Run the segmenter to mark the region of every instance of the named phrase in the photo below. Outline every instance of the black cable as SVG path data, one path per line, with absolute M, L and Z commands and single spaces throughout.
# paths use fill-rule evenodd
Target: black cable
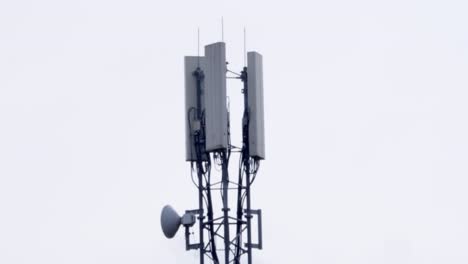
M 209 223 L 210 246 L 211 252 L 212 257 L 215 264 L 219 264 L 219 261 L 216 250 L 216 246 L 214 238 L 213 211 L 210 186 L 211 176 L 211 160 L 209 154 L 207 154 L 209 159 L 205 162 L 202 161 L 202 157 L 203 153 L 202 154 L 200 138 L 203 134 L 204 122 L 204 110 L 202 111 L 200 123 L 200 130 L 198 135 L 193 135 L 191 121 L 190 117 L 191 111 L 195 109 L 193 106 L 188 112 L 188 120 L 191 138 L 193 141 L 192 136 L 195 140 L 195 148 L 197 160 L 196 165 L 197 169 L 199 173 L 199 177 L 203 177 L 206 182 L 206 188 L 204 188 L 206 193 L 206 197 L 202 195 L 207 207 L 207 215 Z M 202 188 L 204 186 L 198 186 L 193 179 L 193 160 L 192 162 L 192 168 L 191 172 L 192 180 L 198 188 Z M 190 159 L 192 159 L 193 152 L 192 148 L 193 144 L 191 141 L 190 149 L 191 153 Z M 205 165 L 205 167 L 202 166 Z
M 219 261 L 216 250 L 213 219 L 213 208 L 211 194 L 211 160 L 209 156 L 208 159 L 209 169 L 207 173 L 208 179 L 208 181 L 206 185 L 206 191 L 208 203 L 207 209 L 208 209 L 207 215 L 209 223 L 208 225 L 209 229 L 210 241 L 211 249 L 211 253 L 213 260 L 216 264 L 220 262 Z
M 194 135 L 192 133 L 192 128 L 190 115 L 192 110 L 196 110 L 196 108 L 194 107 L 190 107 L 188 111 L 187 116 L 189 128 L 190 140 L 190 160 L 192 160 L 193 155 L 193 151 L 192 147 L 193 145 L 193 139 Z
M 253 175 L 251 180 L 250 182 L 250 185 L 252 185 L 256 178 L 257 174 L 260 164 L 261 163 L 257 160 L 254 161 L 254 167 L 255 165 L 254 172 L 253 170 L 252 174 Z
M 191 179 L 193 183 L 197 188 L 198 189 L 199 188 L 198 184 L 194 181 L 193 174 L 193 162 L 191 162 Z

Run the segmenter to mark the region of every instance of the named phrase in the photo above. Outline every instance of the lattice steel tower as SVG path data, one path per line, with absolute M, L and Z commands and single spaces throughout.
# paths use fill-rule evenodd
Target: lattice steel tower
M 186 250 L 198 250 L 200 254 L 200 263 L 245 263 L 252 264 L 252 249 L 262 249 L 262 210 L 252 210 L 251 205 L 251 187 L 256 177 L 260 163 L 265 157 L 262 55 L 256 52 L 247 52 L 247 66 L 239 73 L 227 69 L 225 42 L 218 42 L 205 46 L 205 56 L 185 56 L 185 86 L 186 160 L 191 166 L 192 179 L 198 190 L 198 209 L 186 211 L 181 218 L 170 205 L 164 207 L 161 216 L 161 223 L 164 234 L 169 238 L 173 238 L 181 224 L 185 229 Z M 235 147 L 230 141 L 230 115 L 227 107 L 226 86 L 226 78 L 240 79 L 243 83 L 241 91 L 244 98 L 244 110 L 242 120 L 242 147 Z M 228 168 L 232 157 L 239 155 L 238 177 L 230 177 Z M 256 241 L 252 242 L 253 222 L 256 222 Z M 235 199 L 231 198 L 235 212 L 231 211 L 229 198 L 234 191 Z M 191 241 L 192 230 L 198 234 L 198 241 Z M 220 167 L 219 179 L 215 175 L 216 171 L 212 167 Z M 216 201 L 221 210 L 215 210 Z

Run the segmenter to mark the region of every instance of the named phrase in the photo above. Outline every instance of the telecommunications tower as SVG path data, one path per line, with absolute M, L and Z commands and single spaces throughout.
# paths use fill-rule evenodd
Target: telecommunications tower
M 185 119 L 186 161 L 190 162 L 192 180 L 198 190 L 198 209 L 187 210 L 181 218 L 170 205 L 163 207 L 161 218 L 161 226 L 166 237 L 173 238 L 181 225 L 185 228 L 186 250 L 199 250 L 200 264 L 209 263 L 232 263 L 236 264 L 245 263 L 252 264 L 252 249 L 262 249 L 262 211 L 251 209 L 251 187 L 256 177 L 260 163 L 265 157 L 262 55 L 256 52 L 247 52 L 247 64 L 239 74 L 228 69 L 226 59 L 226 46 L 224 42 L 218 42 L 205 46 L 204 56 L 185 56 Z M 242 147 L 236 147 L 231 143 L 230 124 L 230 116 L 227 104 L 226 78 L 238 79 L 243 82 L 240 90 L 244 98 L 242 124 Z M 233 157 L 238 157 L 238 172 L 236 176 L 229 175 L 229 166 Z M 199 238 L 190 238 L 195 231 Z

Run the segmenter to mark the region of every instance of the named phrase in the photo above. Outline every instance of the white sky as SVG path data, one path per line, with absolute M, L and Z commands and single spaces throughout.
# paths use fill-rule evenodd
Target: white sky
M 264 55 L 267 160 L 263 164 L 253 189 L 253 207 L 264 209 L 264 251 L 255 251 L 255 263 L 345 263 L 446 264 L 468 263 L 468 31 L 468 2 L 464 1 L 270 1 L 112 1 L 100 0 L 68 1 L 4 1 L 0 3 L 0 263 L 36 263 L 40 264 L 85 263 L 197 263 L 197 252 L 185 252 L 183 234 L 167 241 L 160 230 L 159 215 L 162 207 L 169 202 L 180 212 L 197 206 L 197 194 L 189 177 L 189 167 L 184 161 L 183 55 L 196 55 L 196 27 L 201 26 L 202 45 L 221 40 L 220 17 L 224 16 L 229 68 L 238 71 L 242 68 L 243 25 L 248 27 L 247 47 Z M 233 130 L 240 131 L 240 83 L 229 82 Z

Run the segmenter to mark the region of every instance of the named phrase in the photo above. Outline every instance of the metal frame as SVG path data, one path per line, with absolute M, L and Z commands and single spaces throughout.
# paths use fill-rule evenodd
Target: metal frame
M 185 226 L 186 250 L 200 250 L 200 264 L 204 264 L 206 255 L 214 264 L 219 264 L 218 252 L 223 251 L 225 264 L 231 263 L 240 264 L 243 255 L 247 255 L 247 263 L 252 264 L 252 249 L 262 249 L 262 223 L 261 210 L 251 210 L 251 186 L 258 168 L 259 160 L 249 156 L 249 127 L 247 67 L 243 68 L 241 74 L 234 73 L 239 77 L 233 77 L 243 82 L 244 106 L 244 112 L 242 120 L 242 149 L 238 151 L 240 155 L 239 174 L 237 182 L 229 180 L 228 168 L 233 146 L 229 145 L 228 149 L 223 149 L 204 154 L 205 134 L 205 128 L 204 115 L 201 104 L 202 84 L 204 77 L 203 71 L 198 67 L 193 73 L 196 82 L 197 92 L 197 107 L 196 115 L 201 127 L 196 131 L 191 131 L 194 142 L 197 159 L 190 163 L 197 173 L 198 183 L 198 198 L 199 209 L 185 212 L 197 215 L 199 235 L 198 243 L 191 244 L 190 239 L 190 227 Z M 212 196 L 212 190 L 221 190 L 223 215 L 214 219 Z M 219 158 L 221 162 L 221 182 L 211 183 L 211 158 L 215 160 Z M 237 203 L 236 218 L 229 215 L 230 210 L 228 200 L 229 191 L 237 190 Z M 258 220 L 258 243 L 252 243 L 252 227 L 251 220 L 255 215 Z M 215 237 L 223 238 L 224 243 L 224 249 L 217 249 Z M 235 226 L 236 230 L 231 241 L 230 226 Z M 245 233 L 247 237 L 247 243 L 242 243 Z M 208 240 L 205 244 L 205 231 L 208 235 Z M 237 187 L 229 188 L 230 184 Z M 252 172 L 252 163 L 255 167 Z

